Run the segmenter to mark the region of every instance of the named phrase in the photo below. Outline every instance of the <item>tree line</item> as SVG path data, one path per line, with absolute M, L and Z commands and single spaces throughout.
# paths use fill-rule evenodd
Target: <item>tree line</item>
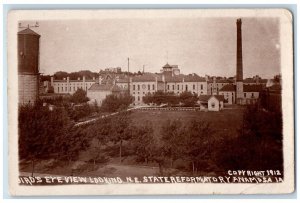
M 197 94 L 196 93 L 192 93 L 188 91 L 185 91 L 178 95 L 177 95 L 173 92 L 169 92 L 157 91 L 153 93 L 149 93 L 142 98 L 144 103 L 147 104 L 155 104 L 157 105 L 166 104 L 169 106 L 177 106 L 179 105 L 185 107 L 192 107 L 196 105 L 198 100 L 199 99 Z

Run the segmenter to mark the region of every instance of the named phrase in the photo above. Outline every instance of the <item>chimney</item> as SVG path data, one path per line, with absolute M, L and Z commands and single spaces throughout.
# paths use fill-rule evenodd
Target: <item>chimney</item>
M 95 77 L 93 77 L 93 81 L 95 81 Z
M 206 82 L 208 82 L 209 78 L 208 74 L 207 76 L 206 74 L 205 77 Z
M 83 76 L 83 82 L 85 82 L 85 76 Z
M 67 77 L 67 81 L 69 82 L 69 77 Z
M 78 80 L 80 80 L 80 77 L 78 77 Z
M 237 55 L 236 62 L 237 70 L 236 81 L 239 82 L 243 81 L 243 67 L 242 50 L 242 28 L 241 30 L 242 23 L 241 19 L 237 19 L 236 23 L 237 27 Z
M 51 86 L 54 86 L 54 77 L 52 75 L 51 80 Z

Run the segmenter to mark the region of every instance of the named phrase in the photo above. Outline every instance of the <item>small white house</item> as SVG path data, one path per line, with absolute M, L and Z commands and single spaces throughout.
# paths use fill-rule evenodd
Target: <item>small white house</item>
M 222 95 L 204 95 L 199 97 L 200 103 L 200 110 L 204 110 L 205 108 L 209 111 L 219 111 L 223 109 L 224 107 L 224 96 Z
M 208 103 L 208 111 L 219 111 L 223 109 L 224 107 L 224 96 L 218 95 L 213 95 L 209 98 Z

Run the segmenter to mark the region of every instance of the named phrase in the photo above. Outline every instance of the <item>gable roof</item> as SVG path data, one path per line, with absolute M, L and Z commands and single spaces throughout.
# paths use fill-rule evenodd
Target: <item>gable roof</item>
M 213 98 L 214 96 L 217 100 L 221 101 L 224 101 L 225 99 L 223 95 L 212 95 Z
M 199 97 L 199 101 L 205 102 L 209 102 L 208 101 L 212 95 L 200 95 Z
M 220 101 L 224 101 L 225 99 L 223 95 L 200 95 L 199 97 L 199 101 L 202 102 L 207 102 L 212 98 L 214 97 L 215 98 Z
M 18 34 L 31 35 L 41 36 L 29 28 L 27 28 L 23 30 L 18 32 Z
M 224 86 L 218 91 L 234 92 L 236 91 L 236 89 L 235 85 L 231 84 L 228 84 Z

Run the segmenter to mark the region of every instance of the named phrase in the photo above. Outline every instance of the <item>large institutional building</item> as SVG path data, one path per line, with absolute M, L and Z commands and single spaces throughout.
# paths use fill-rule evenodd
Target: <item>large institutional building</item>
M 99 73 L 99 78 L 95 78 L 88 80 L 84 78 L 76 80 L 69 80 L 69 78 L 59 80 L 51 79 L 51 84 L 54 88 L 54 93 L 66 93 L 73 94 L 77 89 L 81 88 L 87 92 L 88 97 L 99 104 L 101 104 L 106 95 L 127 92 L 134 97 L 133 105 L 144 105 L 143 98 L 146 94 L 159 91 L 168 92 L 173 92 L 178 95 L 186 91 L 197 94 L 200 99 L 203 98 L 207 101 L 209 98 L 201 97 L 204 95 L 216 95 L 215 99 L 223 100 L 220 98 L 224 98 L 224 102 L 230 104 L 238 104 L 242 105 L 247 104 L 251 104 L 257 102 L 261 90 L 266 86 L 267 80 L 259 78 L 257 75 L 252 78 L 243 79 L 242 32 L 242 23 L 241 19 L 236 20 L 237 32 L 237 41 L 236 64 L 236 76 L 231 78 L 211 77 L 208 76 L 202 77 L 194 73 L 186 75 L 180 73 L 180 68 L 176 65 L 169 65 L 168 63 L 162 67 L 160 73 L 143 73 L 129 76 L 122 72 L 120 68 L 108 69 Z

